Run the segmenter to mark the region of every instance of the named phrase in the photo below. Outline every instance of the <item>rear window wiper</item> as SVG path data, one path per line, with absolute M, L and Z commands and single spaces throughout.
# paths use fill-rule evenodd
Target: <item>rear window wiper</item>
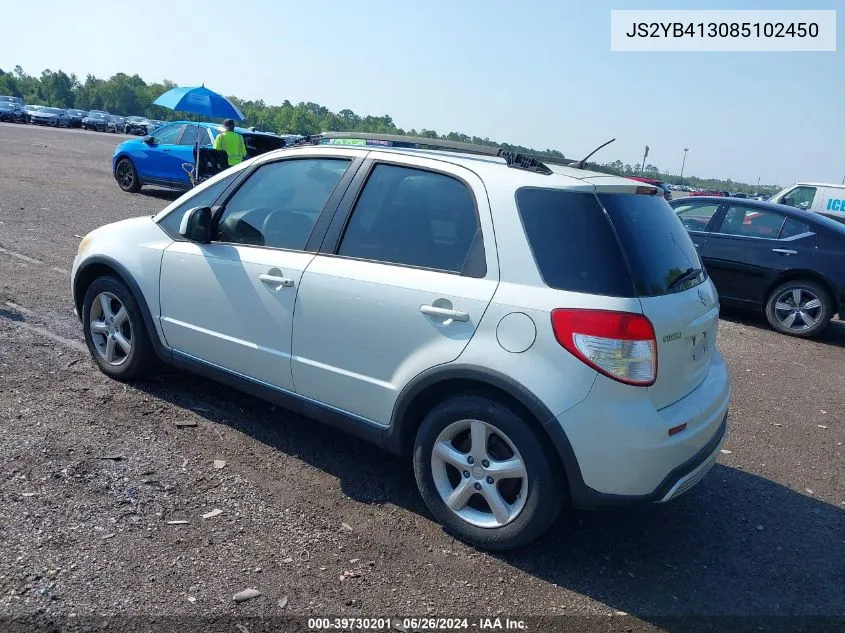
M 696 278 L 704 272 L 702 268 L 689 268 L 675 277 L 667 286 L 667 290 L 671 290 L 680 285 L 681 284 Z

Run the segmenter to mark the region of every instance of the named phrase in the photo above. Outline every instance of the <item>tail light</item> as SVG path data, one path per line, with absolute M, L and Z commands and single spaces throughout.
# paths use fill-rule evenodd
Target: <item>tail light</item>
M 556 309 L 551 312 L 552 327 L 557 340 L 564 348 L 590 367 L 611 378 L 628 385 L 649 386 L 655 382 L 657 374 L 657 349 L 654 329 L 648 318 L 640 314 L 610 311 L 582 309 Z

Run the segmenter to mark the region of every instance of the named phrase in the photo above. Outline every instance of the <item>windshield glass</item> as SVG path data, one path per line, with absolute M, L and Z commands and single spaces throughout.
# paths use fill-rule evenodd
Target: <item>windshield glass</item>
M 64 112 L 63 110 L 56 108 L 41 108 L 40 112 L 52 114 L 60 114 Z

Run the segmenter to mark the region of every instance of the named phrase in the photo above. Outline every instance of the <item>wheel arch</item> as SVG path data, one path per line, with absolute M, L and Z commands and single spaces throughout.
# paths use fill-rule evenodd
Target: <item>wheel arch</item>
M 96 255 L 89 258 L 78 268 L 74 277 L 72 286 L 74 307 L 80 320 L 82 319 L 82 302 L 89 287 L 95 280 L 103 276 L 110 275 L 116 277 L 126 285 L 139 307 L 151 342 L 158 357 L 165 362 L 170 362 L 170 354 L 161 342 L 145 297 L 139 286 L 127 269 L 117 261 L 107 256 Z
M 493 399 L 517 411 L 527 420 L 541 440 L 548 438 L 551 442 L 542 442 L 562 477 L 566 478 L 565 487 L 573 499 L 582 497 L 579 493 L 586 488 L 575 454 L 563 428 L 559 425 L 554 415 L 528 388 L 504 374 L 480 367 L 469 365 L 447 365 L 434 368 L 419 375 L 401 391 L 394 408 L 390 424 L 383 437 L 383 442 L 386 449 L 399 455 L 406 456 L 411 454 L 417 431 L 428 411 L 437 403 L 453 395 L 472 393 Z
M 832 303 L 832 315 L 837 314 L 842 306 L 840 305 L 839 298 L 835 290 L 835 286 L 825 277 L 819 273 L 814 271 L 802 269 L 800 269 L 786 271 L 778 276 L 773 281 L 766 289 L 763 307 L 767 305 L 773 291 L 779 286 L 790 281 L 802 280 L 817 283 L 827 292 L 828 296 Z

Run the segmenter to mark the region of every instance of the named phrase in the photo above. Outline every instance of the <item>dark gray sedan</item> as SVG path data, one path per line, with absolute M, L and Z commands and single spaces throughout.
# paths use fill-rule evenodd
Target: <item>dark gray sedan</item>
M 71 117 L 66 110 L 58 108 L 46 107 L 35 111 L 30 114 L 30 121 L 32 124 L 56 127 L 71 127 Z

